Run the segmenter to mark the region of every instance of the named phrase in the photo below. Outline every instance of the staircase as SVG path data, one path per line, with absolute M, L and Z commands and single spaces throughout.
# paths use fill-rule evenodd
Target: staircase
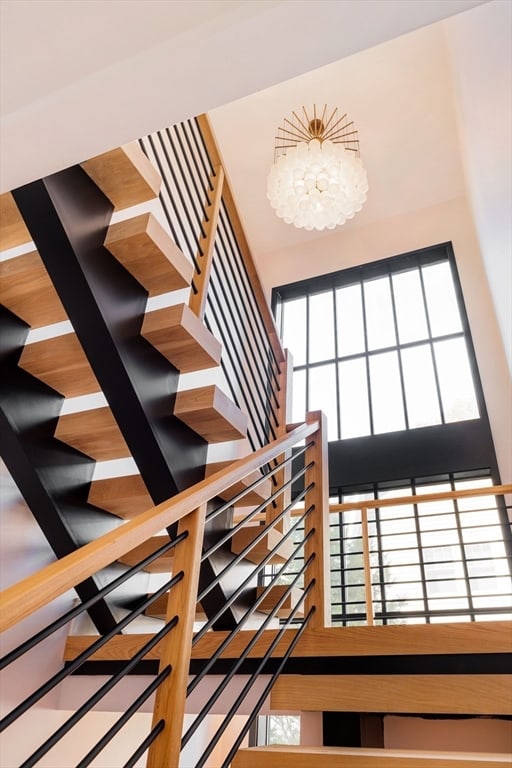
M 216 383 L 183 388 L 179 377 L 220 367 L 222 346 L 185 302 L 171 303 L 191 290 L 195 269 L 151 211 L 111 222 L 112 214 L 158 196 L 161 177 L 135 142 L 2 197 L 2 248 L 26 251 L 0 263 L 4 384 L 2 390 L 5 462 L 59 558 L 205 477 L 209 445 L 246 439 L 247 417 Z M 161 535 L 118 561 L 120 570 L 157 549 L 167 538 Z M 95 618 L 99 631 L 106 631 L 121 604 L 105 605 L 103 619 Z M 168 554 L 152 562 L 147 572 L 169 573 L 173 558 Z M 108 476 L 110 462 L 128 464 L 130 474 Z M 204 580 L 210 579 L 216 556 L 204 565 Z M 169 303 L 154 309 L 149 299 L 163 298 Z M 106 467 L 107 477 L 98 475 L 97 466 Z M 139 596 L 148 591 L 141 578 Z M 137 593 L 129 595 L 129 605 L 137 598 Z M 41 329 L 51 334 L 41 339 Z
M 209 448 L 236 442 L 244 446 L 237 455 L 253 455 L 247 446 L 250 417 L 219 384 L 203 381 L 225 364 L 225 350 L 201 311 L 198 271 L 152 211 L 126 211 L 156 197 L 162 180 L 136 143 L 128 145 L 1 197 L 2 248 L 18 250 L 0 265 L 3 382 L 0 389 L 0 414 L 5 462 L 59 559 L 89 544 L 89 560 L 103 551 L 100 568 L 84 579 L 76 558 L 73 585 L 83 603 L 96 595 L 106 582 L 149 557 L 185 530 L 187 550 L 173 549 L 150 561 L 127 589 L 101 599 L 88 610 L 100 636 L 109 633 L 122 613 L 147 597 L 149 574 L 180 574 L 190 566 L 200 588 L 182 586 L 177 601 L 185 619 L 177 624 L 182 634 L 169 651 L 151 650 L 150 658 L 170 667 L 181 665 L 177 699 L 186 691 L 192 630 L 187 619 L 214 624 L 194 645 L 191 664 L 224 674 L 228 661 L 238 676 L 286 661 L 271 693 L 270 708 L 275 711 L 512 716 L 510 694 L 512 679 L 502 670 L 511 644 L 501 622 L 459 626 L 326 628 L 329 598 L 327 582 L 328 522 L 324 518 L 328 493 L 321 417 L 310 448 L 316 468 L 308 471 L 304 480 L 315 521 L 305 522 L 304 589 L 277 584 L 264 590 L 252 575 L 252 565 L 285 563 L 294 555 L 291 540 L 285 538 L 290 519 L 282 514 L 290 500 L 291 468 L 273 469 L 292 446 L 236 473 L 232 459 L 222 460 Z M 231 761 L 232 768 L 329 766 L 486 767 L 510 764 L 510 755 L 445 753 L 325 746 L 239 748 Z M 90 663 L 131 659 L 148 639 L 147 633 L 117 636 Z M 236 631 L 229 652 L 222 647 L 246 605 L 257 604 L 257 625 L 267 617 L 276 621 L 246 650 L 256 630 Z M 163 625 L 172 612 L 167 591 L 142 612 Z M 261 509 L 253 521 L 216 549 L 241 513 L 240 508 Z M 492 661 L 453 674 L 449 667 L 487 655 L 499 657 L 497 672 Z M 71 662 L 91 640 L 91 636 L 69 638 L 66 661 Z M 250 574 L 250 583 L 220 620 L 215 616 Z M 202 530 L 205 511 L 221 501 L 227 508 Z M 138 520 L 152 526 L 150 538 L 134 538 Z M 278 620 L 292 617 L 300 628 L 280 629 Z M 173 724 L 174 710 L 166 700 L 158 705 Z M 234 561 L 235 565 L 206 595 L 206 588 Z M 190 555 L 194 536 L 205 560 Z M 42 338 L 41 329 L 57 325 L 50 338 Z M 284 419 L 276 430 L 284 441 L 287 431 Z M 309 439 L 315 415 L 303 426 Z M 113 471 L 120 461 L 128 466 L 122 475 Z M 108 550 L 115 551 L 115 563 L 108 566 Z M 176 723 L 183 713 L 184 702 L 177 705 Z M 174 514 L 172 500 L 176 498 L 181 511 Z M 213 496 L 202 494 L 211 481 Z M 276 640 L 275 654 L 264 657 Z M 197 592 L 205 596 L 194 609 Z M 413 653 L 425 659 L 408 662 Z M 190 383 L 197 373 L 203 383 Z M 440 647 L 447 657 L 442 666 Z

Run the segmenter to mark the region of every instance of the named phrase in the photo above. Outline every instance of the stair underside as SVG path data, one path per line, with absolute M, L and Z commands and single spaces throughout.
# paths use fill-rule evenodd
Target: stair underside
M 157 197 L 161 186 L 161 177 L 144 153 L 137 142 L 133 142 L 97 156 L 81 164 L 82 169 L 86 172 L 112 203 L 116 210 L 124 209 Z
M 259 484 L 253 489 L 244 495 L 242 499 L 237 504 L 241 506 L 255 506 L 260 504 L 270 496 L 271 492 L 271 480 L 263 477 L 260 473 L 255 471 L 245 477 L 219 494 L 223 500 L 228 501 L 243 491 L 254 482 L 260 480 Z M 230 461 L 211 463 L 206 466 L 206 471 L 205 475 L 207 478 L 231 465 Z M 234 507 L 238 506 L 235 502 Z
M 136 565 L 146 557 L 152 554 L 158 549 L 170 541 L 168 536 L 163 535 L 161 536 L 155 536 L 125 554 L 119 561 L 124 564 L 130 566 Z M 174 556 L 174 547 L 165 553 L 145 567 L 144 570 L 150 573 L 171 573 Z
M 283 534 L 274 528 L 271 528 L 259 542 L 245 555 L 245 559 L 255 564 L 259 564 L 268 554 L 283 539 Z M 246 526 L 235 533 L 232 538 L 231 549 L 234 554 L 240 554 L 257 536 L 261 531 L 260 526 Z M 291 556 L 293 545 L 288 539 L 271 558 L 268 564 L 282 564 Z
M 67 315 L 40 257 L 36 250 L 4 261 L 0 262 L 0 291 L 2 304 L 33 328 L 42 327 L 67 320 Z
M 25 346 L 21 355 L 19 365 L 25 370 L 41 380 L 66 397 L 73 397 L 100 392 L 101 389 L 75 333 L 70 333 L 39 341 Z
M 109 227 L 105 242 L 105 246 L 116 258 L 146 289 L 151 296 L 186 288 L 190 285 L 193 274 L 193 265 L 184 255 L 151 212 L 140 215 L 114 224 Z
M 232 762 L 232 768 L 313 768 L 372 768 L 429 768 L 434 765 L 440 768 L 495 768 L 499 765 L 510 766 L 511 755 L 496 753 L 467 753 L 360 748 L 290 746 L 276 746 L 256 747 L 239 750 Z
M 130 457 L 130 451 L 116 422 L 109 407 L 104 407 L 85 411 L 67 414 L 60 416 L 55 433 L 55 437 L 98 461 Z
M 373 675 L 369 676 L 347 675 L 281 675 L 272 690 L 270 706 L 274 709 L 289 709 L 292 701 L 294 709 L 306 711 L 330 711 L 443 714 L 478 715 L 512 715 L 512 675 L 477 674 L 473 675 Z
M 151 604 L 145 611 L 145 615 L 164 620 L 166 619 L 167 607 L 169 593 L 164 593 Z M 206 621 L 207 619 L 206 615 L 202 609 L 200 604 L 197 604 L 195 618 L 196 621 Z
M 0 250 L 7 250 L 24 244 L 32 240 L 31 236 L 22 218 L 18 208 L 11 193 L 7 192 L 0 195 Z
M 145 511 L 153 506 L 153 501 L 140 475 L 131 475 L 92 481 L 89 492 L 88 502 L 114 514 L 124 519 L 130 519 Z
M 246 435 L 247 417 L 215 384 L 203 387 L 178 392 L 175 403 L 174 414 L 209 443 L 213 443 L 243 439 Z
M 267 595 L 259 606 L 258 611 L 267 614 L 271 612 L 282 597 L 284 593 L 288 588 L 288 585 L 275 585 L 269 591 Z M 294 587 L 290 592 L 283 602 L 276 615 L 279 618 L 288 618 L 293 608 L 296 606 L 302 595 L 302 590 L 298 588 Z M 304 616 L 303 604 L 294 615 L 299 618 Z M 263 592 L 266 587 L 257 587 L 257 599 Z
M 220 365 L 222 346 L 210 332 L 203 323 L 189 308 L 186 304 L 178 304 L 147 313 L 144 318 L 141 334 L 156 348 L 182 373 L 204 370 Z

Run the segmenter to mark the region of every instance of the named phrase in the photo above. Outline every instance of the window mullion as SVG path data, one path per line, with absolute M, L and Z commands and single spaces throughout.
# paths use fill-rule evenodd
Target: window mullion
M 390 292 L 396 343 L 396 347 L 401 389 L 402 393 L 402 400 L 405 422 L 405 428 L 409 430 L 409 421 L 405 390 L 405 388 L 400 343 L 400 339 L 399 332 L 396 309 L 394 290 L 393 282 L 389 273 L 388 278 L 390 286 Z
M 433 339 L 427 301 L 422 269 L 420 267 L 419 271 L 420 283 L 423 301 L 429 339 L 429 345 L 434 373 L 434 377 L 441 419 L 442 424 L 446 424 L 444 409 L 441 395 L 441 391 L 436 361 L 434 352 Z
M 359 283 L 361 293 L 362 311 L 364 338 L 364 349 L 366 369 L 367 385 L 367 394 L 369 410 L 370 434 L 374 435 L 374 426 L 373 411 L 371 389 L 371 385 L 369 361 L 369 355 L 368 338 L 366 314 L 366 307 L 364 291 L 362 282 Z
M 422 590 L 425 617 L 426 623 L 430 623 L 430 614 L 427 588 L 425 567 L 421 536 L 420 522 L 419 518 L 420 514 L 418 504 L 413 504 L 413 510 L 415 529 L 417 542 L 419 566 L 420 567 Z M 417 495 L 417 490 L 415 480 L 412 478 L 411 485 L 411 491 L 412 495 Z

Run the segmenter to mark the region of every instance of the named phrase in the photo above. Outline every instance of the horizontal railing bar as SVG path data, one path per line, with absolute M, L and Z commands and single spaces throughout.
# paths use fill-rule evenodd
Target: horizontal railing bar
M 274 527 L 279 522 L 288 514 L 293 503 L 292 501 L 287 507 L 266 526 L 261 526 L 261 532 L 252 540 L 250 544 L 245 547 L 230 563 L 221 570 L 197 598 L 199 602 L 219 583 L 229 570 L 243 560 L 248 553 L 263 539 L 270 529 Z M 277 551 L 284 541 L 284 536 L 278 543 L 275 548 Z M 313 484 L 303 491 L 304 496 L 310 490 Z M 256 528 L 260 531 L 260 525 Z
M 135 712 L 137 712 L 149 697 L 169 675 L 171 671 L 171 666 L 167 665 L 128 708 L 125 711 L 122 715 L 80 762 L 75 768 L 86 768 L 122 728 L 128 721 Z
M 80 707 L 24 762 L 20 768 L 31 768 L 67 733 L 122 679 L 126 676 L 149 651 L 155 647 L 177 624 L 180 617 L 176 616 L 168 623 L 145 644 L 120 671 L 115 674 L 102 686 Z
M 165 726 L 165 720 L 161 719 L 157 723 L 153 728 L 150 733 L 141 744 L 125 764 L 122 768 L 134 768 L 141 756 L 146 752 L 149 747 L 155 740 L 157 736 L 161 733 Z
M 85 662 L 93 653 L 104 645 L 140 614 L 162 594 L 179 582 L 185 575 L 181 572 L 173 577 L 148 598 L 141 603 L 138 607 L 119 622 L 106 634 L 101 636 L 70 663 L 68 666 L 64 667 L 16 707 L 0 721 L 0 733 L 64 679 L 69 676 Z
M 121 585 L 151 562 L 188 537 L 188 531 L 184 532 L 164 545 L 135 565 L 130 568 L 120 576 L 97 592 L 93 597 L 71 609 L 56 620 L 0 659 L 0 671 L 61 627 Z
M 239 734 L 225 760 L 221 768 L 228 768 L 233 758 L 254 721 L 270 692 L 274 684 L 293 652 L 308 624 L 311 617 L 315 610 L 313 605 L 302 624 L 298 629 L 290 645 L 271 678 L 265 687 L 256 704 Z
M 471 489 L 463 489 L 454 491 L 424 494 L 390 498 L 364 500 L 356 502 L 349 502 L 337 504 L 331 503 L 329 506 L 329 512 L 340 512 L 358 510 L 364 507 L 370 509 L 391 506 L 395 506 L 407 504 L 414 504 L 431 501 L 455 499 L 476 496 L 492 495 L 493 496 L 504 495 L 512 493 L 512 484 L 507 484 Z
M 283 565 L 281 572 L 277 574 L 256 600 L 254 604 L 249 608 L 238 622 L 234 630 L 230 631 L 215 652 L 211 656 L 207 663 L 193 679 L 187 688 L 187 696 L 189 696 L 195 688 L 212 667 L 224 651 L 230 644 L 235 636 L 241 631 L 241 629 L 265 599 L 274 585 L 275 582 L 281 573 L 294 558 L 297 551 L 304 546 L 302 540 Z M 304 519 L 311 510 L 311 509 L 303 515 Z
M 220 725 L 196 764 L 195 768 L 202 768 L 238 709 L 252 687 L 255 679 L 259 675 L 271 656 L 281 637 L 290 625 L 299 608 L 306 598 L 314 585 L 315 581 L 314 578 L 304 590 L 301 597 L 280 629 L 276 637 L 263 657 L 258 664 L 255 670 L 229 709 Z M 272 681 L 276 679 L 278 671 L 272 678 Z
M 298 479 L 304 475 L 306 471 L 312 467 L 312 462 L 307 466 L 300 470 L 291 478 L 284 483 L 263 502 L 251 512 L 239 523 L 230 530 L 214 544 L 207 549 L 203 554 L 201 558 L 201 563 L 223 545 L 258 514 L 277 498 Z M 274 524 L 262 527 L 263 535 L 279 520 L 283 519 L 284 515 L 292 509 L 294 502 L 291 502 L 284 511 L 280 513 L 279 518 L 271 522 Z M 251 548 L 262 539 L 259 539 L 251 544 Z M 245 552 L 250 550 L 243 550 Z
M 240 478 L 259 468 L 314 433 L 318 426 L 317 421 L 300 426 L 269 444 L 262 447 L 247 457 L 237 460 L 230 466 L 199 482 L 191 488 L 181 492 L 172 498 L 146 511 L 96 540 L 85 545 L 74 552 L 47 566 L 39 572 L 26 578 L 2 592 L 2 611 L 0 617 L 0 631 L 7 629 L 36 610 L 70 589 L 162 530 L 172 525 L 194 509 L 210 500 L 232 485 Z
M 182 739 L 181 745 L 183 749 L 204 719 L 210 709 L 216 702 L 261 636 L 286 600 L 314 557 L 313 553 L 301 570 L 289 585 L 263 622 L 255 633 L 246 647 L 234 662 L 229 671 L 223 678 L 221 683 L 205 703 Z M 298 607 L 302 603 L 302 599 L 299 599 L 294 614 L 297 612 Z M 270 584 L 266 591 L 267 594 L 273 584 Z M 187 697 L 189 694 L 190 685 L 187 689 Z M 203 669 L 200 674 L 204 677 Z M 255 610 L 254 606 L 251 613 Z
M 224 612 L 239 596 L 243 590 L 252 580 L 267 564 L 282 545 L 291 535 L 295 530 L 296 526 L 293 526 L 273 548 L 269 552 L 257 567 L 246 578 L 226 601 L 223 607 L 194 635 L 192 643 L 193 648 Z M 300 543 L 296 549 L 300 549 L 313 533 L 315 529 L 312 529 L 306 537 Z M 198 596 L 198 603 L 204 595 L 208 593 L 209 589 L 207 587 L 202 595 Z M 310 507 L 307 514 L 311 511 Z

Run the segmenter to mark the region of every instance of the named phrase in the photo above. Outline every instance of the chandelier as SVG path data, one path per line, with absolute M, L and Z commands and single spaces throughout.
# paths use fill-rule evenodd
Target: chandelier
M 332 229 L 350 219 L 360 210 L 366 200 L 368 188 L 367 175 L 360 158 L 357 131 L 353 129 L 353 121 L 347 123 L 347 114 L 339 117 L 336 107 L 328 117 L 326 104 L 320 118 L 314 105 L 312 116 L 302 107 L 304 118 L 292 112 L 293 120 L 284 119 L 284 127 L 280 127 L 276 136 L 274 162 L 268 178 L 267 196 L 277 215 L 286 222 L 307 230 Z

